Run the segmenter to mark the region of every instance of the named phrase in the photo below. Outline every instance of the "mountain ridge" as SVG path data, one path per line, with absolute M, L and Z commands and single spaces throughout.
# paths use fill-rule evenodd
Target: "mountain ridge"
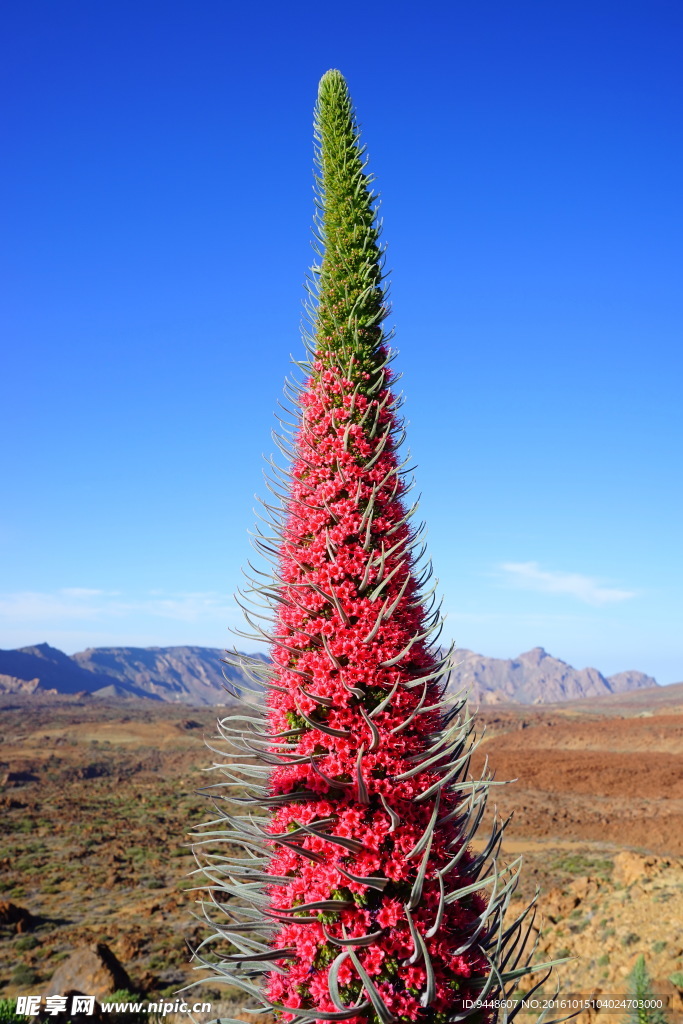
M 628 670 L 606 677 L 596 669 L 589 667 L 578 670 L 567 663 L 549 654 L 541 647 L 536 647 L 511 659 L 488 658 L 466 649 L 456 651 L 455 666 L 447 689 L 452 692 L 468 688 L 472 700 L 487 705 L 501 703 L 542 704 L 562 702 L 620 693 L 659 686 L 654 678 L 638 671 Z
M 193 645 L 166 647 L 119 647 L 89 648 L 70 656 L 44 643 L 24 648 L 0 651 L 0 693 L 26 693 L 36 695 L 50 691 L 65 694 L 87 693 L 96 696 L 120 699 L 139 697 L 172 703 L 213 705 L 230 703 L 230 691 L 226 684 L 238 690 L 250 684 L 243 672 L 221 662 L 225 653 L 220 649 Z M 540 646 L 511 659 L 490 658 L 465 649 L 456 651 L 455 665 L 448 686 L 450 693 L 466 688 L 475 702 L 488 705 L 502 703 L 543 704 L 595 698 L 659 686 L 654 678 L 632 669 L 606 677 L 595 668 L 577 669 L 548 653 Z

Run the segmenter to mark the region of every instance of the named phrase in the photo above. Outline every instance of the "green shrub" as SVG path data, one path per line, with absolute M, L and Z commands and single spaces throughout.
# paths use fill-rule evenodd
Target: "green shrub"
M 554 861 L 552 867 L 555 869 L 578 875 L 589 875 L 601 878 L 606 878 L 610 876 L 614 866 L 612 861 L 607 859 L 591 858 L 579 853 L 564 856 Z
M 28 986 L 34 984 L 39 980 L 39 976 L 32 968 L 25 964 L 18 964 L 14 969 L 11 976 L 12 982 L 19 986 Z
M 134 993 L 125 989 L 117 990 L 111 995 L 106 997 L 107 998 L 103 1001 L 107 1003 L 124 1002 L 133 1002 L 138 1001 L 139 997 Z
M 0 999 L 0 1024 L 25 1024 L 25 1018 L 16 1015 L 16 999 Z
M 632 970 L 627 978 L 628 993 L 631 998 L 641 1000 L 645 1002 L 654 998 L 651 986 L 651 980 L 646 967 L 644 956 L 641 954 L 637 959 Z M 667 1024 L 667 1019 L 661 1009 L 644 1007 L 636 1008 L 630 1011 L 626 1018 L 627 1024 Z

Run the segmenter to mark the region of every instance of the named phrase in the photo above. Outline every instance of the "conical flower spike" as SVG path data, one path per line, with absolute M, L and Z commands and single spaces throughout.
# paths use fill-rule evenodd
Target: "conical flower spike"
M 436 646 L 442 620 L 424 604 L 419 588 L 431 571 L 418 564 L 419 531 L 411 529 L 403 464 L 398 452 L 401 430 L 382 322 L 386 314 L 382 266 L 371 184 L 346 83 L 338 71 L 330 71 L 321 80 L 316 114 L 318 213 L 315 230 L 323 262 L 313 270 L 305 381 L 290 387 L 298 402 L 290 460 L 279 502 L 266 506 L 276 535 L 259 534 L 255 546 L 274 564 L 271 574 L 259 574 L 248 593 L 247 618 L 255 632 L 241 634 L 269 644 L 271 664 L 234 655 L 255 682 L 248 715 L 227 717 L 219 726 L 233 759 L 214 766 L 225 778 L 211 791 L 242 808 L 205 826 L 195 854 L 211 889 L 203 910 L 215 928 L 213 948 L 223 959 L 199 964 L 291 1022 L 346 1020 L 359 1024 L 457 1021 L 476 1011 L 475 999 L 499 997 L 531 968 L 520 965 L 514 942 L 524 933 L 523 918 L 503 932 L 501 920 L 517 879 L 516 870 L 500 871 L 494 861 L 502 830 L 496 824 L 486 854 L 476 858 L 467 847 L 483 813 L 490 777 L 474 780 L 468 775 L 472 726 L 463 702 L 445 694 L 449 661 Z M 243 848 L 239 857 L 229 855 L 232 842 Z

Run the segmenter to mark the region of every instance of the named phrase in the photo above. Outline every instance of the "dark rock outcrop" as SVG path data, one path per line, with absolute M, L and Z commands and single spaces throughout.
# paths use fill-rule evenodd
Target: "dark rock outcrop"
M 95 996 L 99 1001 L 119 990 L 133 991 L 133 986 L 127 973 L 114 954 L 104 943 L 97 943 L 92 946 L 78 949 L 66 960 L 60 964 L 50 980 L 46 995 L 72 992 Z
M 9 901 L 0 900 L 0 925 L 8 925 L 12 926 L 15 933 L 20 934 L 31 930 L 35 924 L 34 918 L 28 910 Z

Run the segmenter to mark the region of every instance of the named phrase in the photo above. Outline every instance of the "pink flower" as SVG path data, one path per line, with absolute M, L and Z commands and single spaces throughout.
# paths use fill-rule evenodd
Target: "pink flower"
M 383 904 L 377 915 L 377 923 L 383 928 L 389 928 L 394 926 L 397 922 L 403 918 L 404 914 L 403 908 L 399 902 L 394 899 L 387 899 Z

